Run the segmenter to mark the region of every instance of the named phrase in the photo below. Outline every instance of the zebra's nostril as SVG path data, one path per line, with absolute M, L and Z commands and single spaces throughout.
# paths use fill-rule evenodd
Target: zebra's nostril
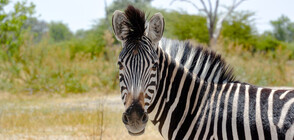
M 126 114 L 124 113 L 123 112 L 122 120 L 124 124 L 128 124 L 128 119 Z
M 130 114 L 131 114 L 131 112 L 133 108 L 131 105 L 125 112 L 125 113 Z
M 147 113 L 144 113 L 142 118 L 142 122 L 145 123 L 147 123 L 148 119 L 148 117 Z

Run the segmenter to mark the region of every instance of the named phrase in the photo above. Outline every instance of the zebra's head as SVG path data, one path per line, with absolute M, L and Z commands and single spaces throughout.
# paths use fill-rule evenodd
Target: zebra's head
M 158 69 L 158 63 L 159 59 L 156 52 L 159 40 L 162 38 L 164 27 L 164 23 L 163 16 L 159 13 L 158 13 L 151 17 L 148 26 L 145 26 L 145 13 L 129 5 L 128 8 L 123 12 L 119 11 L 115 11 L 112 18 L 112 25 L 116 38 L 121 41 L 123 47 L 118 59 L 119 73 L 120 86 L 122 98 L 125 108 L 125 112 L 123 113 L 122 120 L 131 135 L 139 135 L 144 133 L 145 127 L 148 120 L 147 110 L 153 98 L 153 95 L 156 94 L 156 89 L 158 81 L 159 70 Z

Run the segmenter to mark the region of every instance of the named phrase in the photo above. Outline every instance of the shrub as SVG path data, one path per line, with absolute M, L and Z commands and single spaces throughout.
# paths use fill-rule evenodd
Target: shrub
M 276 39 L 270 35 L 261 35 L 258 39 L 257 43 L 256 43 L 254 48 L 258 51 L 274 51 L 278 49 L 279 48 L 283 49 L 287 47 L 286 46 Z

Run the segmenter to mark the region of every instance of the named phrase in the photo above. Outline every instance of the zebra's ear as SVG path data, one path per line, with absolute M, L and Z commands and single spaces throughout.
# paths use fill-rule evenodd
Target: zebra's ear
M 127 35 L 127 27 L 125 23 L 126 21 L 127 23 L 127 19 L 124 13 L 118 10 L 116 10 L 113 15 L 112 18 L 112 27 L 115 35 L 117 39 L 121 41 L 125 40 L 125 39 Z
M 155 43 L 159 41 L 161 40 L 159 39 L 161 39 L 163 35 L 164 29 L 165 24 L 164 19 L 161 13 L 157 13 L 151 17 L 148 27 L 148 32 L 147 36 Z

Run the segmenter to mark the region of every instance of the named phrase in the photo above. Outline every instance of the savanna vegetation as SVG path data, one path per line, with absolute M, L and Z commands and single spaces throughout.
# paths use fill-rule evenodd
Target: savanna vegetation
M 109 106 L 103 104 L 94 104 L 94 108 L 89 107 L 89 102 L 108 101 L 103 99 L 105 95 L 119 95 L 117 57 L 120 50 L 120 45 L 113 35 L 111 28 L 111 14 L 118 9 L 123 10 L 128 4 L 132 4 L 142 9 L 151 15 L 156 12 L 161 12 L 165 19 L 166 24 L 164 36 L 168 38 L 183 40 L 188 39 L 195 43 L 205 46 L 210 42 L 205 15 L 190 15 L 183 11 L 172 11 L 165 9 L 159 9 L 151 6 L 151 0 L 114 0 L 106 9 L 106 17 L 101 19 L 88 30 L 79 30 L 73 33 L 67 25 L 59 21 L 47 22 L 37 18 L 34 4 L 23 1 L 15 3 L 13 10 L 6 12 L 5 7 L 11 2 L 7 0 L 0 0 L 0 130 L 0 138 L 4 136 L 17 133 L 22 138 L 29 139 L 42 134 L 50 135 L 49 139 L 55 139 L 59 135 L 73 136 L 78 139 L 84 136 L 89 139 L 102 137 L 103 133 L 110 136 L 114 129 L 122 134 L 128 135 L 121 124 L 120 116 L 122 111 L 122 104 L 118 104 L 121 108 L 110 112 L 104 112 Z M 217 44 L 209 48 L 214 50 L 223 55 L 226 60 L 234 69 L 237 80 L 261 86 L 294 86 L 294 22 L 284 15 L 277 19 L 270 22 L 272 29 L 263 33 L 258 33 L 254 19 L 255 13 L 251 11 L 236 11 L 228 16 L 223 25 Z M 34 136 L 24 137 L 27 133 Z M 60 133 L 52 131 L 57 129 Z
M 209 43 L 209 35 L 206 26 L 206 18 L 202 15 L 190 15 L 184 12 L 157 9 L 151 6 L 151 1 L 116 0 L 106 8 L 107 14 L 106 18 L 101 19 L 88 30 L 80 30 L 74 33 L 69 29 L 67 25 L 61 22 L 47 22 L 39 20 L 35 15 L 34 5 L 24 1 L 16 3 L 12 11 L 5 11 L 3 8 L 10 2 L 7 0 L 1 0 L 1 12 L 0 68 L 1 72 L 0 77 L 0 90 L 12 93 L 58 93 L 62 94 L 75 93 L 95 92 L 99 91 L 107 93 L 118 91 L 118 86 L 116 62 L 118 52 L 120 50 L 118 41 L 114 37 L 111 30 L 110 21 L 112 13 L 117 9 L 123 10 L 128 4 L 133 4 L 151 14 L 160 11 L 164 15 L 166 23 L 165 36 L 169 38 L 183 40 L 189 39 L 204 45 Z M 293 85 L 293 78 L 287 75 L 291 74 L 291 70 L 287 71 L 286 67 L 292 67 L 291 59 L 294 59 L 294 24 L 290 19 L 283 15 L 278 19 L 271 22 L 272 30 L 259 34 L 254 25 L 254 13 L 249 11 L 235 11 L 224 22 L 217 47 L 212 47 L 227 57 L 227 61 L 235 67 L 237 77 L 239 80 L 263 86 L 267 86 L 282 85 L 289 86 Z M 264 73 L 259 73 L 258 67 L 266 64 L 268 62 L 268 74 Z M 233 57 L 239 58 L 238 63 L 234 63 Z M 240 51 L 241 58 L 236 56 L 240 56 L 236 50 Z M 245 63 L 238 65 L 240 61 Z M 256 67 L 250 66 L 256 63 Z

